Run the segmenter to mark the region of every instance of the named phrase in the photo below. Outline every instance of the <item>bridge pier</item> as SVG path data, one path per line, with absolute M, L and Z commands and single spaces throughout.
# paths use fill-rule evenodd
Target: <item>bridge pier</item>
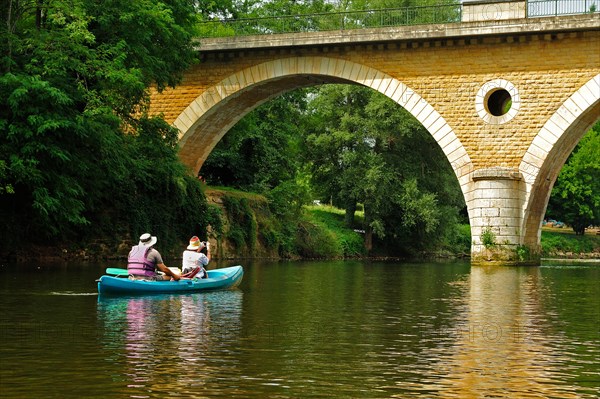
M 539 264 L 540 258 L 537 249 L 530 249 L 522 244 L 527 241 L 523 236 L 523 206 L 526 195 L 526 185 L 519 170 L 505 167 L 494 167 L 475 170 L 472 175 L 472 182 L 466 195 L 472 236 L 471 259 L 473 264 L 491 263 Z

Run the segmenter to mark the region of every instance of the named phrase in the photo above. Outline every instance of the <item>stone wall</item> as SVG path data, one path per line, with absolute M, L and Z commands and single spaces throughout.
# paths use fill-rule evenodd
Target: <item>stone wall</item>
M 526 16 L 527 2 L 522 0 L 510 1 L 463 0 L 462 22 L 483 21 L 496 21 L 514 19 L 525 18 Z

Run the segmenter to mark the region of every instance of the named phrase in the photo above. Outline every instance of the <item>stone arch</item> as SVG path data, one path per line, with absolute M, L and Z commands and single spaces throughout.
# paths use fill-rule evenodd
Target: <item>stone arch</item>
M 519 169 L 526 184 L 526 189 L 522 225 L 521 244 L 526 245 L 530 248 L 539 251 L 542 221 L 545 213 L 553 185 L 562 167 L 577 144 L 583 136 L 600 117 L 600 73 L 587 82 L 568 98 L 547 121 L 532 142 L 520 164 Z
M 244 69 L 231 75 L 203 92 L 175 119 L 174 126 L 180 130 L 180 156 L 184 163 L 192 168 L 193 172 L 198 173 L 203 163 L 214 147 L 227 131 L 247 113 L 261 104 L 289 90 L 327 83 L 340 83 L 357 84 L 369 87 L 385 95 L 406 109 L 427 129 L 443 150 L 457 177 L 465 194 L 472 170 L 472 162 L 467 152 L 453 130 L 441 115 L 423 98 L 414 90 L 391 76 L 365 65 L 342 59 L 317 56 L 300 56 L 265 62 Z

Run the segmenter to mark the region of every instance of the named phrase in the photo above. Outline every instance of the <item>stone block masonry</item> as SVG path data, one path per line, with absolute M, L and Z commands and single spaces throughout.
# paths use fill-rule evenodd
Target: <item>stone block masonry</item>
M 582 136 L 600 116 L 600 14 L 558 17 L 465 22 L 458 24 L 402 27 L 354 31 L 318 32 L 252 37 L 212 39 L 200 42 L 201 62 L 187 72 L 180 87 L 152 94 L 151 112 L 162 115 L 180 130 L 180 157 L 197 174 L 204 161 L 221 138 L 243 116 L 259 105 L 289 90 L 327 83 L 359 84 L 379 91 L 404 108 L 422 123 L 445 153 L 460 183 L 468 209 L 472 230 L 472 255 L 474 260 L 490 258 L 489 248 L 483 248 L 481 232 L 489 227 L 495 235 L 499 248 L 492 258 L 502 260 L 514 260 L 515 247 L 526 246 L 531 254 L 538 254 L 541 223 L 552 186 L 564 162 Z

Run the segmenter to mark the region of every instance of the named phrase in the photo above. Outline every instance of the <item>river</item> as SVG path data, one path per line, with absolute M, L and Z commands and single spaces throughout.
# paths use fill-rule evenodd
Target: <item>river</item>
M 600 394 L 600 264 L 563 265 L 550 264 L 539 267 L 472 267 L 467 263 L 404 263 L 343 261 L 303 262 L 252 262 L 245 262 L 245 278 L 238 289 L 195 294 L 108 298 L 98 296 L 95 281 L 106 267 L 120 267 L 115 263 L 78 263 L 0 266 L 0 398 L 15 398 L 368 398 L 597 398 Z

